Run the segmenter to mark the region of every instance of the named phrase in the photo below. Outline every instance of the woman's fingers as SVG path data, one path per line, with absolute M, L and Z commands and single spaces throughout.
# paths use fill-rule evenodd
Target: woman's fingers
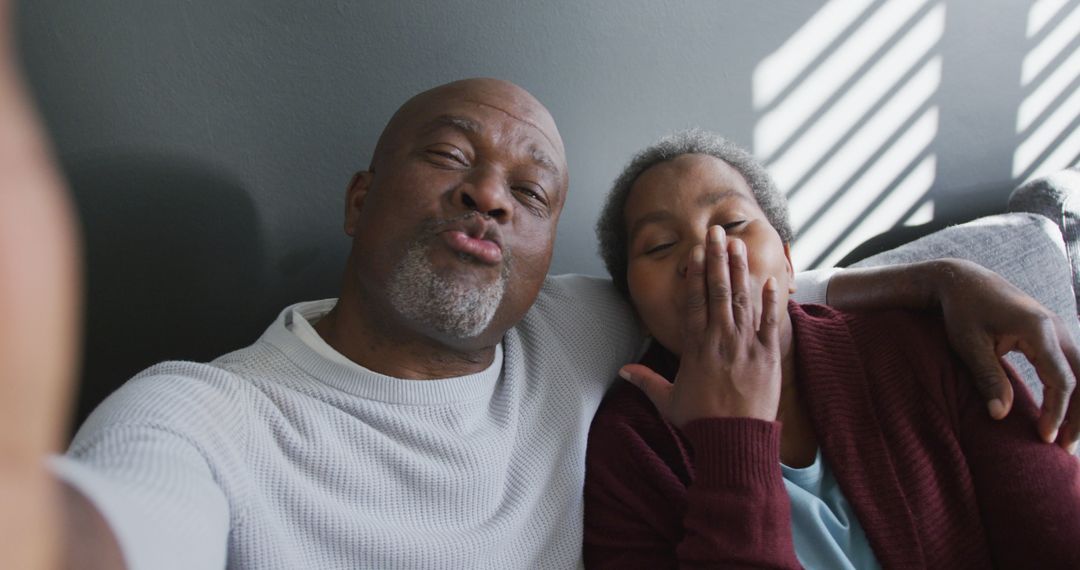
M 674 384 L 642 365 L 626 365 L 619 374 L 643 391 L 664 417 L 678 427 L 696 419 L 715 417 L 752 417 L 771 421 L 775 419 L 780 385 L 779 354 L 779 326 L 785 310 L 776 279 L 771 277 L 762 290 L 752 291 L 747 249 L 741 240 L 727 238 L 721 226 L 709 227 L 705 245 L 695 245 L 688 255 L 682 293 L 684 297 L 684 339 L 677 378 Z M 760 314 L 760 327 L 754 320 Z
M 779 351 L 779 325 L 782 313 L 785 309 L 780 301 L 777 281 L 775 277 L 769 277 L 766 281 L 762 295 L 761 323 L 758 332 L 758 341 L 767 348 Z
M 704 330 L 711 342 L 720 342 L 757 331 L 759 327 L 755 320 L 755 299 L 751 293 L 747 251 L 744 241 L 737 239 L 728 239 L 722 227 L 717 225 L 709 227 L 705 249 L 705 262 L 703 267 L 696 266 L 693 257 L 701 246 L 695 247 L 692 251 L 686 278 L 687 335 L 698 335 Z M 697 269 L 703 271 L 706 294 L 704 305 L 698 294 L 702 281 Z
M 732 307 L 732 286 L 730 277 L 728 247 L 728 241 L 722 227 L 717 225 L 709 228 L 707 235 L 707 266 L 706 270 L 708 295 L 708 328 L 714 339 L 723 338 L 734 333 Z
M 705 267 L 705 247 L 698 245 L 690 251 L 684 283 L 684 299 L 685 303 L 683 324 L 684 332 L 684 350 L 690 350 L 701 343 L 707 327 L 708 319 L 708 312 L 705 281 L 704 277 Z
M 734 332 L 746 335 L 755 330 L 754 323 L 754 306 L 750 291 L 747 251 L 744 241 L 737 239 L 730 239 L 728 244 L 730 281 L 731 285 L 731 311 L 734 324 Z
M 629 364 L 622 367 L 619 372 L 620 377 L 639 388 L 665 417 L 669 417 L 671 396 L 675 386 L 669 381 L 655 372 L 647 366 L 639 364 Z

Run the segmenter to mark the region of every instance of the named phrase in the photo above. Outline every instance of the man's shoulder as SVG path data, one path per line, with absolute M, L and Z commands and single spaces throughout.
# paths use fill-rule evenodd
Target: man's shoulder
M 258 358 L 258 352 L 249 347 L 229 354 L 212 362 L 167 361 L 152 366 L 134 376 L 101 403 L 88 418 L 80 429 L 80 435 L 101 434 L 122 426 L 141 426 L 169 431 L 195 438 L 210 432 L 229 432 L 242 433 L 253 399 L 258 397 L 259 391 L 248 376 L 243 373 L 243 362 Z
M 174 361 L 167 361 L 156 364 L 138 373 L 127 382 L 121 390 L 128 389 L 134 392 L 148 392 L 181 394 L 190 396 L 215 395 L 219 397 L 230 397 L 243 390 L 245 383 L 245 370 L 244 361 L 250 359 L 249 348 L 227 354 L 210 362 Z
M 578 275 L 562 275 L 547 278 L 535 303 L 515 329 L 524 343 L 532 348 L 573 362 L 583 370 L 595 374 L 613 375 L 618 366 L 631 360 L 640 342 L 640 331 L 630 307 L 607 279 Z
M 542 296 L 551 296 L 570 301 L 588 302 L 598 300 L 602 302 L 624 302 L 609 278 L 592 276 L 580 274 L 562 274 L 560 275 L 550 275 L 545 278 L 540 294 Z
M 617 292 L 609 279 L 576 274 L 568 274 L 547 277 L 533 306 L 525 318 L 540 318 L 557 323 L 560 326 L 578 327 L 625 328 L 636 327 L 632 309 L 625 299 Z

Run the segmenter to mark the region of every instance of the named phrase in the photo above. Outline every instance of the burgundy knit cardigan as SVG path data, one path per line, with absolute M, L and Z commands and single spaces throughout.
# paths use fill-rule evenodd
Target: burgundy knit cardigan
M 795 339 L 797 382 L 824 457 L 860 522 L 882 568 L 1080 568 L 1080 462 L 1058 447 L 1040 442 L 1035 429 L 1038 408 L 1023 385 L 1014 378 L 1015 406 L 1006 420 L 992 421 L 967 371 L 951 353 L 940 322 L 933 317 L 903 312 L 844 314 L 827 307 L 790 304 Z M 622 381 L 608 394 L 594 420 L 589 437 L 585 489 L 585 562 L 589 568 L 800 568 L 793 548 L 789 503 L 779 465 L 780 423 L 748 419 L 694 420 L 681 431 L 666 423 L 640 391 Z M 678 364 L 661 349 L 653 350 L 642 360 L 672 379 Z

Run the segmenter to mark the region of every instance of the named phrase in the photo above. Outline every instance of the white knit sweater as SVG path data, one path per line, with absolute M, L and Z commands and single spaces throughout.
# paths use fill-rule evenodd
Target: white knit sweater
M 641 339 L 629 311 L 607 280 L 575 276 L 549 278 L 525 319 L 505 335 L 491 367 L 475 375 L 431 381 L 400 380 L 372 372 L 329 352 L 299 319 L 316 320 L 333 306 L 334 300 L 299 304 L 287 309 L 255 344 L 206 364 L 170 361 L 147 369 L 106 400 L 83 425 L 66 456 L 54 460 L 54 470 L 97 505 L 116 534 L 130 569 L 251 568 L 255 569 L 454 568 L 570 568 L 580 565 L 582 533 L 582 489 L 587 428 L 618 366 L 633 360 Z

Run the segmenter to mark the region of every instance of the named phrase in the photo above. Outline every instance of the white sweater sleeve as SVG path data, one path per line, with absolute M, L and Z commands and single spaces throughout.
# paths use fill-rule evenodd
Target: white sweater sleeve
M 228 503 L 222 489 L 218 486 L 206 461 L 197 449 L 183 438 L 156 427 L 132 425 L 110 427 L 69 451 L 66 456 L 54 458 L 51 464 L 56 475 L 84 495 L 100 512 L 115 535 L 129 570 L 164 569 L 223 568 L 226 562 L 226 547 L 230 524 Z
M 81 427 L 66 454 L 51 461 L 53 472 L 95 505 L 115 535 L 129 569 L 165 569 L 224 568 L 230 530 L 241 518 L 240 513 L 230 512 L 231 498 L 238 494 L 230 474 L 246 440 L 246 415 L 231 394 L 242 384 L 223 371 L 196 363 L 164 363 L 138 375 L 105 400 Z
M 827 304 L 827 294 L 829 282 L 833 276 L 840 270 L 833 268 L 797 272 L 795 277 L 796 291 L 792 296 L 793 300 L 801 304 Z

